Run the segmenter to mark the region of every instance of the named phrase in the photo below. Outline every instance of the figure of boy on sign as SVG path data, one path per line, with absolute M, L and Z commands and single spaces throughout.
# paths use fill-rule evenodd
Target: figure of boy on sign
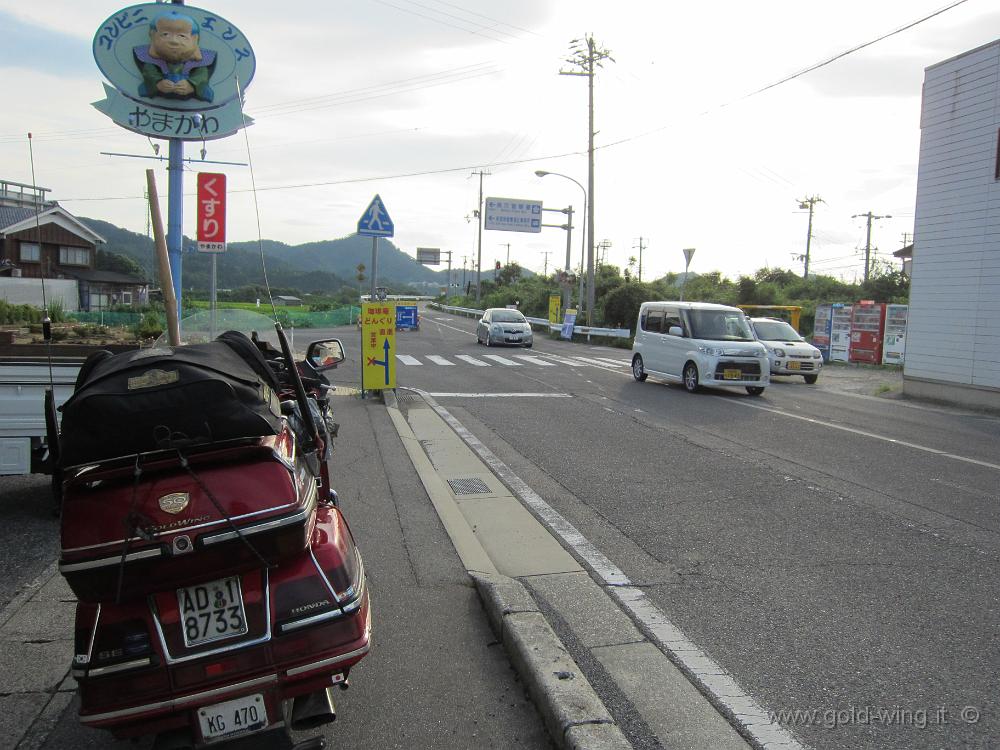
M 174 10 L 158 13 L 150 24 L 150 42 L 148 46 L 136 46 L 133 52 L 143 80 L 138 89 L 139 96 L 149 98 L 160 97 L 182 99 L 196 98 L 211 103 L 215 95 L 209 83 L 216 60 L 216 52 L 199 47 L 200 28 L 194 18 Z

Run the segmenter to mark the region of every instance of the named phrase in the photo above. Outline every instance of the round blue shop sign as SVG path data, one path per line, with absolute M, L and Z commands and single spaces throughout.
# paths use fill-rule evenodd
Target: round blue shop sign
M 113 88 L 108 87 L 108 99 L 94 105 L 124 127 L 154 137 L 200 140 L 229 135 L 247 123 L 242 113 L 243 93 L 255 74 L 256 61 L 251 47 L 245 36 L 232 24 L 216 14 L 193 6 L 161 3 L 147 3 L 128 7 L 113 14 L 100 27 L 94 36 L 93 51 L 98 66 Z

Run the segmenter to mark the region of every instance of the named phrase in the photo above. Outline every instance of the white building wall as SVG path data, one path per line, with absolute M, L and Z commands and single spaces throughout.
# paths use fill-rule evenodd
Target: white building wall
M 1000 389 L 1000 181 L 996 177 L 1000 131 L 1000 40 L 929 68 L 925 72 L 921 126 L 922 131 L 915 217 L 915 238 L 904 376 L 909 380 L 923 380 L 975 389 Z
M 0 277 L 0 298 L 12 304 L 27 304 L 41 309 L 43 305 L 42 280 L 34 278 Z M 45 297 L 50 303 L 54 301 L 60 303 L 65 312 L 77 312 L 79 308 L 79 297 L 78 284 L 77 280 L 59 279 L 45 279 Z

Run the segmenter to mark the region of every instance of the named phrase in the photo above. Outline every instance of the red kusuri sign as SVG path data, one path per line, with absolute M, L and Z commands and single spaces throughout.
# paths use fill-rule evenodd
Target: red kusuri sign
M 225 230 L 226 224 L 226 175 L 217 173 L 197 173 L 197 234 L 198 248 L 199 252 L 215 253 L 224 252 L 226 248 Z

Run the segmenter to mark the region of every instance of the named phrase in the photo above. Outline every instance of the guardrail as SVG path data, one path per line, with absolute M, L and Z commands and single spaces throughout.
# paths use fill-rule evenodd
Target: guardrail
M 583 326 L 574 326 L 573 333 L 585 336 L 588 342 L 592 336 L 614 338 L 628 338 L 632 335 L 630 329 L 618 329 Z M 433 301 L 429 306 L 440 311 L 472 317 L 481 317 L 484 311 L 470 308 L 443 305 Z M 554 324 L 545 318 L 526 317 L 526 319 L 533 327 L 537 326 L 551 331 L 558 332 L 562 330 L 562 324 Z

